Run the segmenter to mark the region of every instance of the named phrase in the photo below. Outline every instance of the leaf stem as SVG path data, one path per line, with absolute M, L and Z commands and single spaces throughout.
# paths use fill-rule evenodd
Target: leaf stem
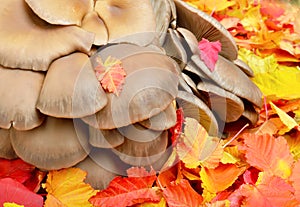
M 239 130 L 228 142 L 224 144 L 223 148 L 227 147 L 227 146 L 235 140 L 243 130 L 249 126 L 248 122 L 244 127 L 241 127 L 243 128 Z

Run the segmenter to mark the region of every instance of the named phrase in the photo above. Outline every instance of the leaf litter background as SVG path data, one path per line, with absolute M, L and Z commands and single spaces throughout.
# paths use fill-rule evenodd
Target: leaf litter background
M 173 134 L 173 142 L 174 150 L 163 171 L 158 175 L 153 171 L 148 172 L 142 168 L 132 168 L 128 170 L 128 177 L 116 177 L 104 191 L 96 190 L 84 182 L 87 173 L 77 168 L 72 168 L 46 173 L 38 170 L 34 167 L 20 160 L 10 160 L 0 159 L 0 206 L 9 207 L 18 207 L 22 206 L 39 207 L 43 206 L 50 207 L 70 206 L 74 207 L 103 206 L 169 207 L 182 206 L 192 207 L 205 206 L 287 206 L 300 206 L 300 68 L 300 21 L 296 19 L 300 16 L 300 10 L 296 2 L 261 1 L 255 0 L 220 0 L 216 1 L 198 0 L 185 0 L 191 5 L 211 15 L 220 21 L 233 35 L 239 47 L 239 58 L 248 63 L 254 71 L 255 76 L 252 80 L 263 91 L 265 105 L 260 112 L 260 118 L 256 126 L 249 128 L 241 122 L 225 128 L 228 138 L 221 141 L 217 138 L 209 136 L 203 127 L 194 120 L 189 118 L 178 120 L 177 131 L 184 121 L 184 127 L 181 134 Z M 213 69 L 214 61 L 209 57 L 200 57 L 209 61 Z M 219 44 L 211 45 L 212 50 L 218 50 Z M 199 45 L 200 51 L 206 43 L 204 39 Z M 107 90 L 113 90 L 109 85 Z M 180 109 L 178 113 L 180 118 Z

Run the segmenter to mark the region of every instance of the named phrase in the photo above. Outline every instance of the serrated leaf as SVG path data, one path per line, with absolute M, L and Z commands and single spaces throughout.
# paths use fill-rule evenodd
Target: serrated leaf
M 96 194 L 96 191 L 89 185 L 83 182 L 86 177 L 86 172 L 78 168 L 68 168 L 63 170 L 55 171 L 57 170 L 49 172 L 45 186 L 46 190 L 48 193 L 47 198 L 45 203 L 45 207 L 59 206 L 82 207 L 92 207 L 92 205 L 89 201 L 90 197 Z
M 166 200 L 169 207 L 180 207 L 178 206 L 187 207 L 200 207 L 203 200 L 202 196 L 195 191 L 193 189 L 188 181 L 184 179 L 183 179 L 178 183 L 172 182 L 167 188 L 163 189 L 163 194 Z
M 246 148 L 246 158 L 248 163 L 253 166 L 261 170 L 274 175 L 278 176 L 282 178 L 286 178 L 290 176 L 292 163 L 293 163 L 293 158 L 289 150 L 288 144 L 284 137 L 280 137 L 276 138 L 268 134 L 261 135 L 249 134 L 244 134 L 244 140 Z
M 94 206 L 109 207 L 115 207 L 117 203 L 119 207 L 123 207 L 130 206 L 136 204 L 140 204 L 146 202 L 158 202 L 162 199 L 158 194 L 156 188 L 152 188 L 153 183 L 156 179 L 156 176 L 150 176 L 146 177 L 129 177 L 125 178 L 119 177 L 114 178 L 106 189 L 99 192 L 89 200 Z
M 201 60 L 203 60 L 207 67 L 212 71 L 214 71 L 215 66 L 218 59 L 218 55 L 221 50 L 221 45 L 220 41 L 212 42 L 204 38 L 201 38 L 203 39 L 199 42 L 198 47 L 200 51 L 200 56 Z
M 109 56 L 105 61 L 104 64 L 100 57 L 96 60 L 98 60 L 98 66 L 96 66 L 95 71 L 96 71 L 96 75 L 102 86 L 104 90 L 115 94 L 118 96 L 122 89 L 122 85 L 123 85 L 125 81 L 126 73 L 122 65 L 121 61 L 113 57 Z

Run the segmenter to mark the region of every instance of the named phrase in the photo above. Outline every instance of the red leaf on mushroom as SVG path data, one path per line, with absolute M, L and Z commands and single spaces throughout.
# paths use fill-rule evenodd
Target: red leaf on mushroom
M 210 41 L 204 38 L 201 38 L 203 39 L 199 42 L 198 47 L 200 50 L 200 57 L 211 71 L 214 71 L 215 66 L 218 59 L 218 55 L 221 50 L 221 44 L 219 40 L 214 42 L 210 42 Z

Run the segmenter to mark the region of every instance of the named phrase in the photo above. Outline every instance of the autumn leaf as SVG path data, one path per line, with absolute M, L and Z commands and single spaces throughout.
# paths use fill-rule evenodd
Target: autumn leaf
M 231 164 L 220 164 L 217 168 L 213 169 L 210 169 L 203 167 L 200 172 L 200 176 L 203 183 L 203 187 L 212 193 L 216 193 L 224 190 L 231 186 L 235 181 L 238 177 L 240 175 L 245 171 L 245 167 L 240 167 L 240 168 L 235 165 Z
M 15 204 L 33 207 L 42 207 L 43 205 L 43 197 L 34 193 L 26 188 L 26 187 L 19 182 L 11 178 L 4 178 L 0 179 L 0 206 L 3 206 L 4 203 L 15 203 Z M 10 204 L 5 204 L 8 205 Z
M 153 183 L 156 179 L 156 176 L 150 176 L 146 177 L 126 177 L 128 178 L 117 177 L 112 180 L 107 188 L 97 193 L 95 196 L 91 197 L 90 201 L 94 206 L 109 207 L 115 207 L 117 203 L 117 207 L 125 207 L 146 202 L 159 202 L 161 199 L 160 195 L 157 192 L 158 188 L 152 188 Z
M 194 119 L 187 117 L 185 121 L 184 134 L 180 137 L 178 142 L 176 146 L 177 153 L 179 157 L 185 164 L 186 167 L 191 168 L 195 168 L 199 166 L 199 165 L 203 165 L 212 168 L 216 167 L 222 157 L 223 149 L 220 143 L 219 138 L 214 137 L 210 137 L 204 127 L 203 127 Z
M 215 66 L 218 59 L 218 54 L 221 50 L 221 45 L 220 41 L 212 42 L 204 38 L 201 38 L 203 39 L 199 42 L 198 47 L 200 51 L 200 56 L 201 60 L 203 60 L 207 67 L 212 71 L 214 71 Z
M 180 108 L 176 110 L 176 124 L 172 127 L 169 129 L 171 134 L 172 145 L 174 146 L 177 142 L 182 132 L 182 128 L 184 121 L 184 117 L 183 110 L 184 109 Z
M 90 197 L 96 194 L 96 191 L 89 185 L 83 182 L 86 176 L 86 172 L 78 168 L 68 168 L 63 170 L 55 171 L 49 171 L 47 179 L 45 186 L 45 188 L 48 193 L 47 198 L 45 203 L 45 207 L 59 206 L 82 207 L 92 207 L 92 204 L 88 201 Z
M 296 132 L 296 133 L 284 135 L 284 136 L 286 139 L 290 149 L 290 151 L 293 156 L 294 160 L 298 161 L 300 158 L 300 132 Z
M 167 188 L 163 189 L 163 194 L 166 200 L 169 207 L 176 207 L 180 206 L 185 207 L 200 207 L 203 200 L 202 196 L 195 192 L 188 181 L 184 179 L 183 179 L 178 183 L 172 182 Z
M 153 169 L 152 168 L 150 172 L 149 172 L 143 167 L 132 167 L 126 170 L 128 177 L 142 177 L 155 176 L 156 174 L 155 170 Z
M 293 163 L 293 158 L 289 150 L 288 144 L 284 137 L 280 137 L 276 138 L 268 134 L 261 135 L 249 134 L 244 134 L 244 140 L 246 148 L 246 154 L 245 154 L 247 161 L 250 165 L 255 167 L 261 170 L 271 174 L 285 179 L 289 177 L 291 172 L 291 167 Z
M 122 62 L 119 60 L 110 56 L 105 60 L 104 64 L 100 57 L 96 60 L 98 60 L 98 64 L 95 69 L 96 73 L 96 75 L 102 86 L 104 90 L 115 94 L 118 96 L 121 91 L 123 85 L 125 81 L 126 72 L 122 66 Z
M 4 202 L 3 207 L 25 207 L 23 205 L 19 205 L 14 203 L 5 203 Z
M 295 165 L 293 169 L 293 172 L 290 179 L 292 182 L 292 186 L 294 187 L 295 191 L 295 195 L 297 200 L 300 202 L 300 175 L 299 177 L 300 173 L 300 161 L 298 161 Z
M 136 206 L 137 207 L 167 207 L 167 204 L 165 199 L 163 197 L 160 202 L 156 203 L 147 202 Z

